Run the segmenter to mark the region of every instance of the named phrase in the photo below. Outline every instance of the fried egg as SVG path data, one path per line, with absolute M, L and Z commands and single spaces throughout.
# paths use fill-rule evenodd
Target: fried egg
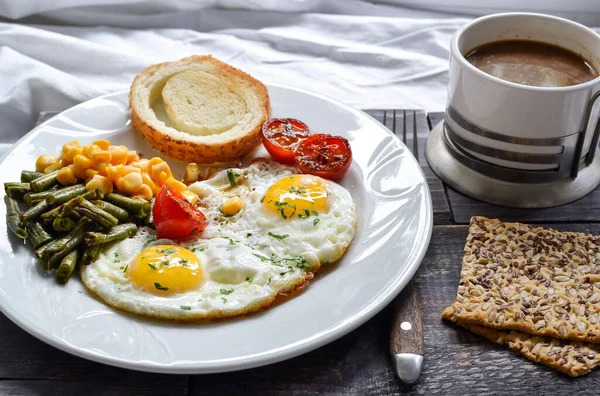
M 339 259 L 351 243 L 357 223 L 356 208 L 349 192 L 337 183 L 310 175 L 297 174 L 296 169 L 271 161 L 258 161 L 247 167 L 219 171 L 211 178 L 191 185 L 188 189 L 199 195 L 199 206 L 209 221 L 207 228 L 195 240 L 179 241 L 163 239 L 157 241 L 155 231 L 147 227 L 141 228 L 135 237 L 113 243 L 102 251 L 98 259 L 81 269 L 81 278 L 88 288 L 111 306 L 137 314 L 175 320 L 197 320 L 230 317 L 254 312 L 272 305 L 279 296 L 291 294 L 307 285 L 321 266 L 328 266 Z M 235 215 L 223 214 L 223 205 L 232 198 L 241 199 L 241 207 Z

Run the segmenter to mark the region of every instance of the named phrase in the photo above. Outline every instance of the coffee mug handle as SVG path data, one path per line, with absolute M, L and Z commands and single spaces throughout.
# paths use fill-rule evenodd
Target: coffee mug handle
M 595 102 L 600 96 L 600 91 L 597 91 L 591 98 L 586 110 L 585 122 L 582 135 L 579 139 L 576 149 L 575 158 L 576 160 L 573 165 L 571 176 L 574 180 L 577 176 L 580 166 L 579 160 L 581 157 L 585 135 L 587 131 Z M 596 122 L 594 133 L 590 146 L 589 152 L 585 160 L 585 166 L 590 165 L 593 161 L 600 137 L 600 117 Z

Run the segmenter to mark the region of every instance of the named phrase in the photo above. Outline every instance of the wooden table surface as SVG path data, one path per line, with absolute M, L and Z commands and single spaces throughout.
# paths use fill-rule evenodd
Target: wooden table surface
M 469 218 L 474 214 L 548 225 L 567 231 L 579 231 L 600 234 L 600 189 L 574 203 L 558 208 L 535 210 L 515 210 L 482 203 L 463 196 L 446 187 L 427 166 L 424 154 L 425 141 L 431 127 L 441 120 L 442 114 L 437 113 L 426 115 L 423 111 L 373 110 L 370 114 L 400 136 L 418 159 L 428 180 L 434 205 L 434 228 L 430 246 L 416 277 L 416 281 L 422 312 L 425 342 L 425 364 L 420 381 L 412 386 L 404 386 L 395 377 L 388 354 L 388 343 L 392 313 L 390 305 L 364 325 L 342 338 L 314 351 L 287 361 L 246 371 L 208 375 L 163 375 L 126 370 L 88 361 L 60 351 L 38 340 L 19 328 L 0 313 L 0 395 L 93 395 L 107 394 L 230 395 L 245 394 L 278 395 L 395 395 L 403 394 L 426 395 L 552 395 L 596 394 L 600 381 L 600 372 L 593 372 L 579 379 L 569 378 L 469 332 L 441 321 L 440 316 L 444 308 L 452 303 L 456 292 Z

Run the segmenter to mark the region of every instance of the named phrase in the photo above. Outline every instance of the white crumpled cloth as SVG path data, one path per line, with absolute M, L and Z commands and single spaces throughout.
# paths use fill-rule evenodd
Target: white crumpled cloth
M 32 128 L 40 111 L 61 110 L 103 94 L 127 89 L 136 74 L 149 65 L 190 55 L 210 53 L 264 81 L 292 85 L 330 96 L 358 108 L 421 108 L 429 110 L 443 110 L 446 95 L 448 47 L 452 33 L 470 19 L 354 0 L 56 0 L 3 0 L 0 6 L 0 59 L 0 141 L 4 149 Z

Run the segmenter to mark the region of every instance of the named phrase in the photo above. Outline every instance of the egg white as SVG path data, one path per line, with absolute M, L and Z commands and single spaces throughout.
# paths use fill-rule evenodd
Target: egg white
M 137 314 L 175 320 L 195 320 L 220 318 L 240 315 L 260 310 L 272 304 L 279 295 L 290 293 L 306 285 L 321 266 L 333 263 L 341 257 L 351 242 L 357 222 L 355 205 L 349 192 L 336 183 L 322 179 L 329 192 L 325 210 L 320 210 L 319 215 L 303 219 L 296 217 L 284 219 L 277 213 L 270 210 L 261 201 L 270 186 L 282 178 L 296 173 L 295 169 L 270 161 L 258 161 L 244 169 L 231 169 L 237 185 L 232 187 L 226 170 L 218 172 L 210 179 L 192 184 L 189 189 L 199 194 L 201 210 L 208 216 L 209 224 L 197 239 L 189 241 L 154 240 L 156 231 L 145 227 L 140 229 L 135 237 L 119 241 L 104 249 L 97 260 L 81 269 L 81 278 L 88 288 L 111 306 Z M 185 293 L 161 296 L 137 287 L 127 275 L 127 268 L 139 253 L 154 245 L 178 245 L 192 250 L 201 263 L 204 280 L 200 288 Z M 234 216 L 224 216 L 218 208 L 231 196 L 242 197 L 244 208 Z

